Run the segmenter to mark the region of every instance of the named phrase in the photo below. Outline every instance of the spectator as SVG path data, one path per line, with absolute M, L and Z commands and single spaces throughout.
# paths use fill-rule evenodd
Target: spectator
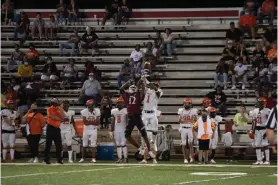
M 135 48 L 132 52 L 130 56 L 131 60 L 132 63 L 134 64 L 138 63 L 142 63 L 143 57 L 144 55 L 142 51 L 140 51 L 140 46 L 138 43 L 135 47 Z
M 243 64 L 245 65 L 249 64 L 249 55 L 245 47 L 244 43 L 241 43 L 237 46 L 236 51 L 236 57 L 237 59 L 241 57 L 242 59 L 243 57 Z
M 256 36 L 256 16 L 251 14 L 250 15 L 250 11 L 246 10 L 244 15 L 241 16 L 239 21 L 238 24 L 239 29 L 243 32 L 247 32 L 250 33 L 251 31 L 251 36 L 253 41 L 255 40 Z
M 27 97 L 28 105 L 29 106 L 33 103 L 37 101 L 37 97 L 38 99 L 40 94 L 40 89 L 45 86 L 43 84 L 43 83 L 39 82 L 41 83 L 32 82 L 28 82 L 24 89 L 24 93 L 25 92 Z
M 270 96 L 269 95 L 268 91 L 263 91 L 263 98 L 267 99 L 266 100 L 265 108 L 267 108 L 271 109 L 277 105 L 277 102 L 274 100 L 276 99 L 274 99 Z
M 11 58 L 12 59 L 8 60 L 7 67 L 7 71 L 9 72 L 13 72 L 17 71 L 19 66 L 22 64 L 24 55 L 22 51 L 20 51 L 20 48 L 18 44 L 16 44 L 15 47 L 15 51 L 12 53 Z
M 127 58 L 124 62 L 124 63 L 121 68 L 118 76 L 118 88 L 120 88 L 122 86 L 122 82 L 125 82 L 131 79 L 132 78 L 133 68 L 128 59 Z
M 223 56 L 224 61 L 233 60 L 234 60 L 234 58 L 236 55 L 236 49 L 233 45 L 233 41 L 229 40 L 227 43 L 227 45 L 224 49 L 222 53 L 222 58 Z
M 72 49 L 71 54 L 72 56 L 76 55 L 76 49 L 80 40 L 80 38 L 78 34 L 78 30 L 76 28 L 74 31 L 74 34 L 70 35 L 69 40 L 68 39 L 67 43 L 60 43 L 59 48 L 60 46 L 60 55 L 63 56 L 63 50 L 64 48 L 71 49 Z
M 252 57 L 252 68 L 254 68 L 259 67 L 259 66 L 261 62 L 261 61 L 265 62 L 265 65 L 267 65 L 268 61 L 265 60 L 265 53 L 262 48 L 261 44 L 258 41 L 256 44 L 256 48 L 253 52 Z
M 67 84 L 68 82 L 75 81 L 77 79 L 78 71 L 78 70 L 74 63 L 75 63 L 75 60 L 72 58 L 69 59 L 69 64 L 66 66 L 65 67 L 63 73 L 64 82 L 62 83 Z
M 36 13 L 36 18 L 33 24 L 32 29 L 32 36 L 34 39 L 35 35 L 35 34 L 38 30 L 39 35 L 39 39 L 42 39 L 43 35 L 43 31 L 45 30 L 45 21 L 44 21 L 42 17 L 41 19 L 41 15 L 40 13 Z
M 64 4 L 63 0 L 60 0 L 60 2 L 57 6 L 56 4 L 56 16 L 58 24 L 62 24 L 64 22 L 67 15 L 67 11 L 66 4 Z
M 5 24 L 11 24 L 12 19 L 13 21 L 14 13 L 14 4 L 10 1 L 12 0 L 6 0 L 6 2 L 2 4 L 1 15 L 1 22 L 5 22 Z
M 80 53 L 83 54 L 83 50 L 86 49 L 86 50 L 91 48 L 92 50 L 92 55 L 94 55 L 96 51 L 97 53 L 98 51 L 98 46 L 97 41 L 98 43 L 98 37 L 94 31 L 92 31 L 90 27 L 86 27 L 86 31 L 83 35 L 81 39 L 80 49 Z
M 236 81 L 241 81 L 242 83 L 242 90 L 246 89 L 245 88 L 245 87 L 247 80 L 247 75 L 248 69 L 247 71 L 247 66 L 243 64 L 243 58 L 239 58 L 238 62 L 234 69 L 235 73 L 232 77 L 232 89 L 235 90 L 236 88 Z
M 145 50 L 143 51 L 144 55 L 144 61 L 148 61 L 151 65 L 152 68 L 156 66 L 160 57 L 160 52 L 157 48 L 153 47 L 153 46 L 152 42 L 148 42 Z
M 277 83 L 277 59 L 273 60 L 272 61 L 269 65 L 268 68 L 268 76 L 269 82 L 275 83 L 276 81 Z
M 120 4 L 118 18 L 118 25 L 122 25 L 121 24 L 123 20 L 125 20 L 127 25 L 128 23 L 128 21 L 131 15 L 131 9 L 128 3 L 127 4 L 127 0 L 122 0 L 122 3 Z
M 237 28 L 235 28 L 235 24 L 234 22 L 230 22 L 230 29 L 226 31 L 226 43 L 227 45 L 229 40 L 230 40 L 234 43 L 232 44 L 236 44 L 242 41 L 243 35 L 241 31 Z
M 258 5 L 256 0 L 247 0 L 244 2 L 243 11 L 240 12 L 240 16 L 244 15 L 246 12 L 250 12 L 250 14 L 256 16 L 257 14 Z
M 105 6 L 105 10 L 106 14 L 105 12 L 103 19 L 102 24 L 104 26 L 107 20 L 111 18 L 114 18 L 114 24 L 117 25 L 118 23 L 118 17 L 119 1 L 117 0 L 112 0 L 114 1 L 110 4 L 108 4 Z M 102 27 L 103 30 L 104 27 Z
M 89 79 L 85 81 L 82 87 L 80 95 L 80 101 L 85 104 L 87 100 L 92 99 L 96 102 L 99 102 L 102 95 L 101 85 L 100 85 L 99 81 L 94 78 L 94 74 L 92 73 L 89 74 Z
M 86 61 L 85 64 L 84 77 L 83 75 L 82 85 L 88 78 L 90 73 L 93 73 L 94 74 L 94 78 L 99 81 L 101 80 L 101 73 L 98 69 L 98 68 L 94 66 L 94 64 L 90 61 Z
M 71 25 L 72 21 L 74 25 L 77 20 L 78 14 L 78 9 L 76 5 L 74 0 L 69 1 L 71 2 L 67 9 L 68 13 L 68 17 L 69 25 Z
M 211 106 L 217 108 L 221 114 L 222 117 L 225 117 L 226 111 L 226 103 L 227 99 L 225 94 L 222 90 L 222 87 L 221 86 L 217 86 L 216 89 L 216 91 L 211 92 L 206 95 L 206 97 L 210 99 L 211 101 Z
M 100 109 L 101 113 L 100 119 L 101 129 L 105 128 L 108 129 L 109 127 L 110 120 L 111 116 L 112 105 L 112 101 L 109 96 L 103 96 L 103 97 L 101 101 L 101 105 Z
M 176 47 L 173 35 L 172 36 L 172 32 L 170 28 L 166 28 L 165 31 L 164 35 L 163 33 L 162 36 L 163 40 L 162 45 L 160 49 L 163 54 L 167 49 L 167 53 L 169 57 L 173 57 L 172 56 L 173 51 Z
M 15 91 L 11 85 L 9 86 L 8 86 L 6 90 L 5 90 L 3 94 L 5 95 L 7 101 L 8 100 L 12 100 L 16 101 L 17 99 L 17 91 Z
M 264 41 L 266 47 L 270 47 L 271 43 L 277 39 L 277 30 L 275 30 L 272 23 L 270 23 L 268 27 L 264 33 L 263 37 Z
M 31 42 L 29 45 L 29 49 L 25 54 L 25 58 L 28 63 L 33 67 L 39 63 L 39 53 L 35 48 L 35 47 Z
M 33 69 L 32 65 L 31 65 L 26 61 L 24 61 L 24 64 L 20 65 L 18 69 L 18 75 L 21 79 L 23 81 L 31 81 L 32 79 L 33 73 Z
M 47 40 L 49 38 L 48 35 L 50 35 L 50 38 L 52 41 L 55 37 L 56 38 L 57 31 L 58 27 L 58 24 L 56 20 L 55 19 L 54 15 L 50 15 L 50 19 L 48 23 L 45 27 L 45 36 Z
M 47 64 L 45 64 L 43 69 L 41 79 L 43 82 L 50 81 L 50 88 L 52 88 L 53 82 L 54 81 L 58 80 L 58 71 L 55 63 L 53 62 L 51 57 L 48 57 L 47 60 Z
M 161 37 L 161 33 L 162 32 L 158 31 L 156 33 L 156 38 L 154 39 L 155 47 L 160 48 L 163 42 L 163 38 Z
M 268 69 L 265 67 L 264 62 L 261 61 L 261 62 L 257 68 L 256 67 L 254 77 L 253 84 L 255 85 L 261 82 L 267 74 L 268 73 Z
M 220 82 L 224 82 L 224 89 L 227 89 L 227 84 L 228 74 L 227 74 L 229 69 L 229 65 L 225 63 L 223 58 L 221 58 L 217 66 L 216 67 L 215 82 L 215 89 L 218 85 L 219 80 Z
M 270 63 L 274 61 L 275 60 L 277 60 L 277 41 L 274 41 L 271 46 L 271 49 L 267 52 L 267 56 Z
M 267 22 L 272 24 L 275 16 L 276 9 L 275 5 L 275 1 L 273 0 L 264 0 L 264 3 L 263 1 L 261 8 L 260 6 L 258 18 L 259 20 L 259 24 L 263 24 L 263 20 L 266 16 L 268 17 L 268 21 L 270 22 Z
M 18 40 L 18 33 L 23 34 L 24 34 L 23 40 L 22 38 L 21 41 L 22 44 L 27 37 L 29 33 L 30 20 L 29 19 L 26 13 L 24 12 L 20 12 L 20 18 L 17 20 L 14 32 L 14 34 L 13 38 L 15 41 Z
M 27 136 L 26 138 L 30 149 L 31 157 L 32 157 L 29 161 L 29 163 L 39 163 L 38 155 L 39 153 L 39 143 L 41 136 L 43 132 L 43 128 L 45 125 L 46 121 L 44 117 L 41 113 L 38 112 L 38 108 L 36 104 L 32 104 L 30 108 L 27 113 L 23 116 L 22 120 L 23 121 L 21 122 L 26 124 L 26 128 Z
M 14 91 L 18 91 L 19 87 L 20 89 L 20 84 L 16 77 L 12 77 L 9 82 L 9 83 L 13 89 Z
M 28 111 L 28 102 L 29 104 L 28 100 L 27 95 L 25 91 L 23 86 L 22 86 L 18 89 L 17 94 L 17 107 L 18 105 L 17 111 L 20 115 L 21 119 L 22 118 L 24 114 Z
M 255 92 L 256 98 L 260 98 L 262 96 L 262 92 L 265 91 L 271 91 L 273 88 L 272 84 L 269 81 L 267 76 L 263 76 L 259 82 L 259 83 L 256 84 L 256 87 Z

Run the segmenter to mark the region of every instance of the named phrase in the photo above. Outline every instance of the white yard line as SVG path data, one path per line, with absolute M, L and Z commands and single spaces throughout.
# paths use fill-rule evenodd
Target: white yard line
M 56 172 L 40 173 L 27 174 L 17 175 L 6 176 L 2 176 L 1 179 L 6 179 L 11 178 L 24 177 L 33 176 L 44 175 L 61 174 L 75 173 L 82 172 L 89 172 L 96 171 L 111 170 L 120 169 L 131 168 L 127 166 L 125 167 L 120 167 L 108 168 L 94 169 L 82 170 L 66 171 Z
M 204 180 L 189 181 L 182 182 L 178 183 L 174 183 L 173 185 L 177 185 L 190 184 L 194 183 L 207 182 L 221 180 L 233 179 L 242 177 L 246 177 L 244 176 L 240 175 L 242 176 L 225 177 L 221 178 L 208 179 Z

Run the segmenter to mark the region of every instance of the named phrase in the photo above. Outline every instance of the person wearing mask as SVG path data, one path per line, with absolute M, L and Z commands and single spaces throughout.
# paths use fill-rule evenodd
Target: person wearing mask
M 30 149 L 31 157 L 32 157 L 29 161 L 29 163 L 39 163 L 39 157 L 38 159 L 39 149 L 39 143 L 41 136 L 43 132 L 43 128 L 45 125 L 46 120 L 42 114 L 38 112 L 38 108 L 36 104 L 34 103 L 33 103 L 27 113 L 23 116 L 22 121 L 22 123 L 26 124 L 27 141 Z
M 63 164 L 61 155 L 62 149 L 61 132 L 61 128 L 60 130 L 61 123 L 65 118 L 66 117 L 63 109 L 63 104 L 59 105 L 58 99 L 54 98 L 51 101 L 51 106 L 47 108 L 47 118 L 46 137 L 46 141 L 44 153 L 44 163 L 47 164 L 51 164 L 50 161 L 49 155 L 52 143 L 52 141 L 54 141 L 56 148 L 56 157 L 57 163 L 62 164 Z
M 36 14 L 36 19 L 33 24 L 32 29 L 32 36 L 34 39 L 36 31 L 38 31 L 39 35 L 39 39 L 42 39 L 43 33 L 43 32 L 45 29 L 45 21 L 41 18 L 41 14 L 39 13 Z
M 16 125 L 19 125 L 19 116 L 17 112 L 18 111 L 15 111 L 16 102 L 12 100 L 8 100 L 7 103 L 7 109 L 1 110 L 1 115 L 2 133 L 1 131 L 2 139 L 2 163 L 5 163 L 7 159 L 7 149 L 9 145 L 10 151 L 10 158 L 13 163 L 14 161 L 14 157 L 15 151 L 14 146 L 15 148 L 15 139 L 16 141 L 15 133 L 15 129 Z
M 68 38 L 68 42 L 64 43 L 60 43 L 59 45 L 60 51 L 60 56 L 63 56 L 64 55 L 63 50 L 65 48 L 73 50 L 71 51 L 71 55 L 74 56 L 76 55 L 76 49 L 80 40 L 80 38 L 78 34 L 78 30 L 76 28 L 74 31 L 74 34 L 70 35 L 69 40 Z
M 35 65 L 37 65 L 39 61 L 39 53 L 35 48 L 34 44 L 30 43 L 29 45 L 29 49 L 25 54 L 25 58 L 29 63 L 29 64 L 33 66 L 31 67 L 35 67 Z
M 98 53 L 98 37 L 94 31 L 88 26 L 86 28 L 86 32 L 82 35 L 80 47 L 80 52 L 82 55 L 84 50 L 92 49 L 92 55 L 94 55 L 97 51 Z
M 140 62 L 141 64 L 144 55 L 142 51 L 140 51 L 140 46 L 138 43 L 135 47 L 135 48 L 132 52 L 130 56 L 131 62 L 134 64 L 136 64 Z
M 24 55 L 22 51 L 20 51 L 20 48 L 18 44 L 15 45 L 15 50 L 11 56 L 11 58 L 12 59 L 8 60 L 7 65 L 7 70 L 8 72 L 12 72 L 17 71 L 19 66 L 22 64 Z
M 251 33 L 252 41 L 255 41 L 256 37 L 256 16 L 252 14 L 252 12 L 250 10 L 246 9 L 245 12 L 245 14 L 240 16 L 240 18 L 238 22 L 238 27 L 242 32 L 246 32 Z
M 235 67 L 234 69 L 235 73 L 236 74 L 232 75 L 232 88 L 230 89 L 235 90 L 236 88 L 236 81 L 241 81 L 242 83 L 242 90 L 245 90 L 245 86 L 247 82 L 247 75 L 248 69 L 247 71 L 247 66 L 243 64 L 243 58 L 239 58 L 238 63 Z
M 84 123 L 83 137 L 82 150 L 82 157 L 80 161 L 78 162 L 80 163 L 84 162 L 85 157 L 85 152 L 88 147 L 92 148 L 92 163 L 96 163 L 97 140 L 97 132 L 98 126 L 100 122 L 100 110 L 97 108 L 95 108 L 95 104 L 94 100 L 90 99 L 86 101 L 86 104 L 87 108 L 86 108 L 81 111 L 81 115 Z M 90 144 L 89 146 L 89 142 L 90 140 Z
M 122 86 L 122 82 L 126 82 L 132 78 L 132 76 L 133 68 L 128 59 L 127 58 L 124 62 L 124 63 L 121 68 L 118 76 L 118 88 L 120 88 Z
M 233 41 L 232 40 L 228 40 L 227 43 L 226 47 L 223 49 L 222 56 L 224 60 L 224 61 L 233 60 L 234 60 L 234 59 L 236 55 L 236 49 L 233 44 Z
M 22 78 L 21 79 L 21 81 L 31 81 L 33 76 L 33 69 L 32 65 L 29 65 L 28 61 L 24 61 L 24 64 L 20 65 L 18 69 L 18 73 L 17 71 L 18 77 Z
M 52 88 L 53 82 L 54 81 L 58 80 L 59 76 L 58 78 L 58 71 L 55 63 L 53 62 L 51 57 L 48 57 L 47 60 L 47 64 L 45 64 L 42 72 L 41 80 L 44 82 L 46 82 L 50 81 L 50 88 Z
M 162 36 L 163 40 L 162 44 L 160 48 L 160 49 L 163 54 L 166 49 L 167 51 L 167 53 L 169 57 L 173 57 L 172 56 L 173 51 L 176 47 L 173 35 L 172 36 L 172 32 L 170 28 L 166 28 L 165 31 L 164 35 L 163 33 Z

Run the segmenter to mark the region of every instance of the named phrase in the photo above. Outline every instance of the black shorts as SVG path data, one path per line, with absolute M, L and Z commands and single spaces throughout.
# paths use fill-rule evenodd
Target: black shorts
M 199 138 L 199 150 L 209 150 L 209 146 L 210 140 L 209 139 L 207 140 L 200 140 Z
M 141 118 L 141 114 L 138 113 L 138 114 L 129 115 L 128 118 L 128 123 L 126 127 L 125 134 L 127 135 L 131 135 L 132 132 L 135 126 L 137 127 L 143 137 L 146 131 L 143 123 Z

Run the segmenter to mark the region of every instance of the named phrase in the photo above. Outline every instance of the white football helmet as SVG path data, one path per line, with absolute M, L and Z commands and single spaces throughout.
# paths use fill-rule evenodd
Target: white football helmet
M 128 90 L 130 94 L 131 93 L 135 93 L 137 91 L 137 87 L 135 85 L 131 85 Z

